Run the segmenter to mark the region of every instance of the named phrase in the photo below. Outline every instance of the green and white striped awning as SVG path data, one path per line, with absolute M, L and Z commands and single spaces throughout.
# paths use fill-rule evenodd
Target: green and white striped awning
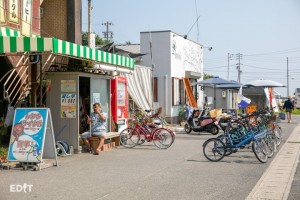
M 22 36 L 20 32 L 16 30 L 8 28 L 9 27 L 0 27 L 0 36 L 9 36 L 20 37 Z M 32 37 L 40 37 L 40 36 L 32 34 Z
M 0 36 L 14 36 L 16 37 L 21 36 L 20 32 L 6 27 L 1 27 L 0 30 Z
M 50 52 L 64 56 L 68 56 L 73 57 L 80 59 L 93 61 L 97 63 L 104 63 L 112 65 L 124 67 L 128 69 L 134 69 L 134 59 L 102 51 L 69 42 L 57 39 L 57 38 L 28 37 L 9 36 L 0 36 L 0 53 L 6 53 L 29 52 Z M 16 34 L 15 32 L 11 34 Z

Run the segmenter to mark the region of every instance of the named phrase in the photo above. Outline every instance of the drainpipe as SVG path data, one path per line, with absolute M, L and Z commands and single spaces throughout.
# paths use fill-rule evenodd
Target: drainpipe
M 166 75 L 164 76 L 165 82 L 165 115 L 167 115 L 168 103 L 168 83 L 167 85 L 168 81 L 168 75 Z
M 30 106 L 32 107 L 36 107 L 37 95 L 37 80 L 36 82 L 37 76 L 37 67 L 38 67 L 37 63 L 32 63 L 30 64 L 31 74 L 31 101 Z

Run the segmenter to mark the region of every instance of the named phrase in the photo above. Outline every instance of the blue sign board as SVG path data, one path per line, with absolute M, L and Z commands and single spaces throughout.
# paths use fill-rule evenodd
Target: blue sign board
M 9 147 L 8 157 L 8 161 L 34 162 L 42 162 L 42 158 L 44 147 L 45 137 L 46 133 L 52 135 L 54 143 L 54 137 L 50 112 L 49 108 L 17 108 L 15 112 L 10 142 Z M 54 144 L 50 144 L 51 147 Z M 49 129 L 49 125 L 51 125 Z M 51 132 L 47 131 L 50 130 Z

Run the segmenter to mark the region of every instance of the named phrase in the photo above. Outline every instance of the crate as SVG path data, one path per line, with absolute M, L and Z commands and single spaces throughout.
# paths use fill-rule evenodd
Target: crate
M 257 110 L 257 106 L 253 105 L 249 106 L 247 106 L 246 111 L 247 114 L 250 114 L 256 111 Z

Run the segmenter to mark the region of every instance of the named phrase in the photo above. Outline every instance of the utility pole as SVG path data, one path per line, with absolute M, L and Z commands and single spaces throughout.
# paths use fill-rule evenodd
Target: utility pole
M 110 22 L 106 21 L 108 22 L 102 23 L 102 25 L 106 26 L 106 31 L 103 32 L 104 36 L 104 39 L 105 37 L 108 42 L 110 38 L 111 40 L 113 37 L 113 33 L 114 32 L 110 31 L 109 27 L 113 25 L 113 24 L 114 23 Z
M 239 53 L 237 54 L 238 64 L 237 68 L 238 72 L 238 77 L 237 82 L 240 83 L 241 79 L 242 78 L 240 78 L 242 70 L 241 72 L 240 68 L 241 64 L 240 61 L 242 58 L 242 54 Z
M 229 82 L 229 74 L 230 62 L 231 57 L 232 59 L 233 54 L 228 53 L 228 64 L 227 75 L 227 79 Z
M 288 60 L 288 56 L 287 58 L 287 97 L 289 97 L 289 71 Z
M 91 5 L 91 0 L 88 0 L 88 45 L 90 48 L 91 44 L 91 12 L 92 8 Z

